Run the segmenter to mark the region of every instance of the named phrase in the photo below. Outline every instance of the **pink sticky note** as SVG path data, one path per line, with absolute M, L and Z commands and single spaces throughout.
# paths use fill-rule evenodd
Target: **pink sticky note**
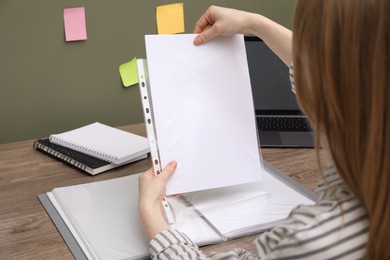
M 66 41 L 73 41 L 86 40 L 87 38 L 86 26 L 85 15 L 85 8 L 83 7 L 79 7 L 75 8 L 64 8 L 64 19 L 65 37 Z

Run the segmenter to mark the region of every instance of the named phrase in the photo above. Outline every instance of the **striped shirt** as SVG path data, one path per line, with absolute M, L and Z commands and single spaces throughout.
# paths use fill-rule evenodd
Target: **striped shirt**
M 333 166 L 327 166 L 324 170 L 324 179 L 318 183 L 316 191 L 320 199 L 313 205 L 300 205 L 294 209 L 281 225 L 275 227 L 259 235 L 254 241 L 256 252 L 251 252 L 238 248 L 225 252 L 216 252 L 207 256 L 182 232 L 172 229 L 161 232 L 150 241 L 150 254 L 152 259 L 263 259 L 298 259 L 302 260 L 309 259 L 360 259 L 364 256 L 368 234 L 369 225 L 368 216 L 364 207 L 349 189 Z M 295 92 L 293 77 L 293 66 L 290 65 L 290 74 L 293 92 Z

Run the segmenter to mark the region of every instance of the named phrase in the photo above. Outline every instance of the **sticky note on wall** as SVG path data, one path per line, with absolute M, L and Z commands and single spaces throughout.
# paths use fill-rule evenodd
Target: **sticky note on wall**
M 67 41 L 75 41 L 86 40 L 87 38 L 86 24 L 85 15 L 85 8 L 83 7 L 79 7 L 75 8 L 64 8 L 63 17 L 64 15 L 64 19 L 65 39 Z
M 119 70 L 123 85 L 126 87 L 128 87 L 137 83 L 138 83 L 138 73 L 136 61 L 136 57 L 131 60 L 131 61 L 124 63 L 119 66 Z
M 183 3 L 172 4 L 159 6 L 156 7 L 156 12 L 157 28 L 158 34 L 168 34 L 181 33 L 185 31 L 184 20 L 184 16 Z

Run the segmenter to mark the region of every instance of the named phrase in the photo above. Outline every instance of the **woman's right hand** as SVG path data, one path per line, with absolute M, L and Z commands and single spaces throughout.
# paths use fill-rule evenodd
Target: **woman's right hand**
M 194 29 L 194 33 L 198 34 L 194 40 L 194 45 L 200 45 L 205 43 L 218 36 L 227 36 L 237 34 L 254 35 L 262 39 L 268 46 L 275 53 L 280 57 L 287 66 L 290 66 L 292 61 L 292 32 L 288 29 L 281 25 L 259 14 L 233 9 L 215 6 L 210 6 L 197 22 Z
M 251 28 L 251 19 L 255 14 L 247 12 L 234 9 L 227 8 L 215 6 L 210 6 L 197 22 L 194 29 L 194 33 L 198 34 L 194 41 L 194 45 L 199 45 L 207 42 L 217 36 L 224 35 L 224 36 L 236 34 L 248 34 L 252 33 Z

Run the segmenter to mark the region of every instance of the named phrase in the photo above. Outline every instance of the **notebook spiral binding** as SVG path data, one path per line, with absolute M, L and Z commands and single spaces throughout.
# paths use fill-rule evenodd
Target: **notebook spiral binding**
M 87 168 L 90 167 L 95 168 L 107 164 L 107 162 L 96 158 L 92 158 L 89 156 L 65 147 L 60 146 L 52 143 L 47 139 L 39 139 L 34 142 L 33 147 L 34 149 L 43 153 L 67 165 L 72 167 L 85 173 Z
M 72 150 L 76 150 L 81 151 L 84 153 L 95 157 L 108 162 L 114 162 L 119 159 L 118 157 L 98 151 L 96 151 L 88 147 L 87 147 L 77 144 L 65 141 L 60 138 L 54 137 L 56 136 L 51 136 L 50 139 L 51 142 L 54 142 L 60 144 L 64 146 L 70 147 Z

